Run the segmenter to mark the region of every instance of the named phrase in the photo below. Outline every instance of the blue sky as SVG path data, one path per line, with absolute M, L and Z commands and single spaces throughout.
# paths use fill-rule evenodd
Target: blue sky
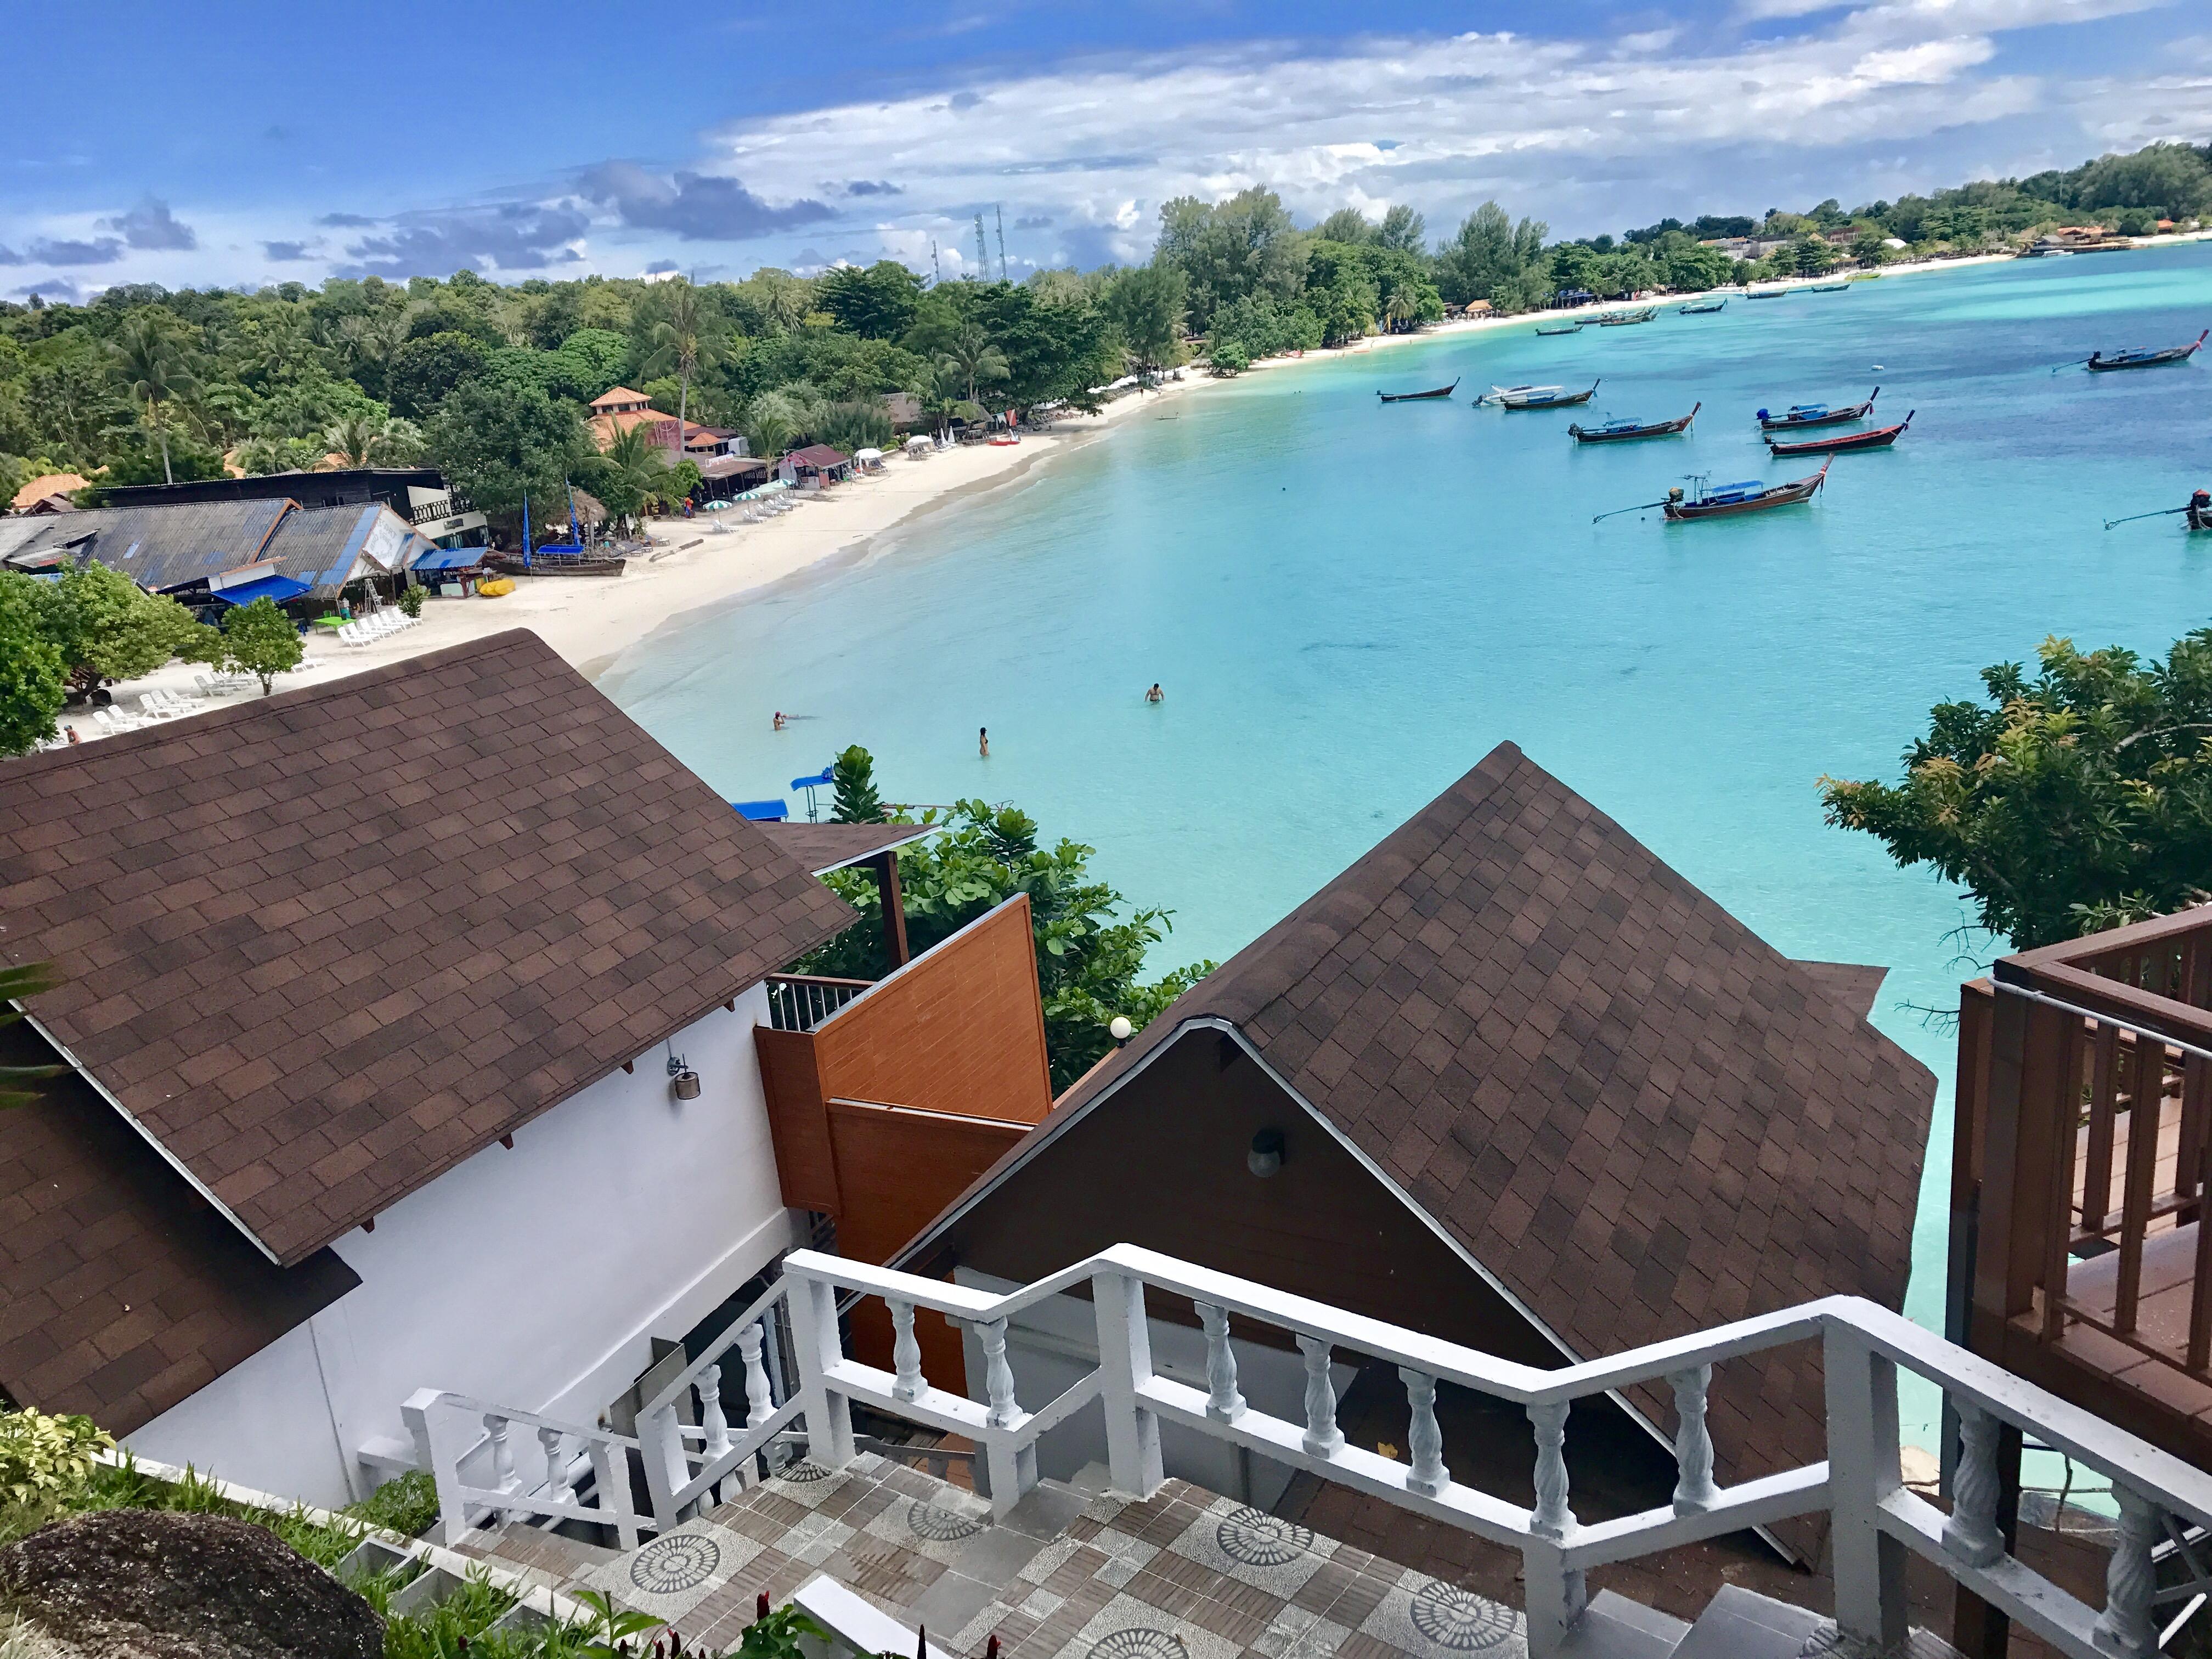
M 0 165 L 0 295 L 88 294 L 114 282 L 246 285 L 340 274 L 442 275 L 464 264 L 500 280 L 684 268 L 706 276 L 893 256 L 927 272 L 933 238 L 945 276 L 972 267 L 974 212 L 1000 209 L 1011 268 L 1143 258 L 1163 199 L 1269 184 L 1306 220 L 1339 205 L 1412 201 L 1439 235 L 1486 197 L 1575 235 L 1676 216 L 1887 197 L 1971 176 L 2025 172 L 2165 137 L 2212 138 L 2212 26 L 2198 6 L 2159 0 L 1675 0 L 1671 3 L 1399 3 L 1385 9 L 1222 0 L 1007 1 L 787 7 L 461 3 L 152 5 L 131 2 L 103 10 L 91 57 L 81 15 L 47 6 L 14 21 L 10 140 Z

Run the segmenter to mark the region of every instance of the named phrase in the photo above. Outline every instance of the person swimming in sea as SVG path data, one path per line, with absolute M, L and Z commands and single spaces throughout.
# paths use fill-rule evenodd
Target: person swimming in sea
M 772 729 L 779 732 L 786 728 L 787 716 L 779 709 L 774 713 Z
M 1155 681 L 1146 694 L 1146 701 L 1149 703 L 1158 703 L 1164 702 L 1164 692 L 1160 684 Z
M 988 759 L 990 751 L 987 727 L 979 727 L 979 757 Z

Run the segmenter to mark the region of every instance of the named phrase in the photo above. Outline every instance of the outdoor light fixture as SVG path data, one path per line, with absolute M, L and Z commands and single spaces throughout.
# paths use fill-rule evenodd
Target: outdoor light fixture
M 1127 1042 L 1133 1033 L 1133 1025 L 1126 1015 L 1116 1015 L 1110 1021 L 1108 1027 L 1110 1036 L 1116 1043 Z
M 1284 1161 L 1285 1139 L 1279 1130 L 1264 1127 L 1253 1137 L 1247 1157 L 1247 1167 L 1255 1177 L 1267 1178 L 1278 1172 Z
M 689 1067 L 684 1058 L 674 1054 L 672 1048 L 667 1061 L 667 1073 L 673 1097 L 680 1102 L 699 1098 L 702 1090 L 701 1075 Z

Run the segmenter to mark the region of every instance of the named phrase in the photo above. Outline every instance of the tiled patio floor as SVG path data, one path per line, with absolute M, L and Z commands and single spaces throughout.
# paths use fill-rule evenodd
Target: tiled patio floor
M 1047 1484 L 1029 1493 L 1006 1522 L 994 1524 L 985 1499 L 880 1457 L 865 1455 L 835 1474 L 804 1464 L 627 1555 L 578 1561 L 569 1588 L 606 1589 L 620 1601 L 670 1621 L 690 1644 L 715 1650 L 736 1644 L 763 1592 L 776 1603 L 823 1571 L 908 1626 L 927 1626 L 934 1641 L 961 1655 L 980 1655 L 995 1634 L 1004 1659 L 1382 1659 L 1401 1654 L 1418 1659 L 1526 1659 L 1522 1616 L 1495 1601 L 1175 1480 L 1142 1504 Z M 544 1553 L 523 1535 L 491 1547 L 502 1557 Z

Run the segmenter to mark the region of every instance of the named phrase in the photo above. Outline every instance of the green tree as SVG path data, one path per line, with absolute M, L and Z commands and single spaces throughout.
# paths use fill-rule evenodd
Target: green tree
M 1090 872 L 1093 848 L 1066 840 L 1042 848 L 1035 821 L 1014 807 L 969 799 L 957 804 L 944 831 L 900 850 L 897 856 L 909 944 L 916 952 L 928 948 L 1019 892 L 1030 899 L 1053 1088 L 1063 1091 L 1113 1046 L 1107 1025 L 1119 1014 L 1139 1029 L 1215 964 L 1189 963 L 1149 982 L 1140 979 L 1147 949 L 1170 932 L 1170 913 L 1156 908 L 1127 908 L 1122 896 Z M 799 971 L 873 979 L 889 970 L 881 939 L 880 902 L 872 874 L 839 871 L 824 878 L 861 913 L 861 921 L 805 959 Z
M 24 1017 L 16 1004 L 50 989 L 58 982 L 51 963 L 34 963 L 17 965 L 0 965 L 0 1028 L 20 1022 Z M 15 1109 L 30 1103 L 37 1096 L 15 1085 L 22 1083 L 62 1075 L 70 1068 L 63 1064 L 42 1065 L 0 1065 L 0 1109 Z M 0 1492 L 18 1506 L 23 1499 L 12 1490 L 9 1474 L 21 1473 L 8 1469 L 9 1454 L 0 1451 Z M 90 1425 L 81 1418 L 69 1420 Z
M 1438 252 L 1435 263 L 1437 287 L 1444 301 L 1461 307 L 1479 300 L 1495 302 L 1498 287 L 1520 276 L 1540 260 L 1547 228 L 1542 222 L 1524 217 L 1517 226 L 1495 201 L 1487 201 L 1470 214 Z
M 1102 310 L 1121 335 L 1122 343 L 1139 368 L 1147 370 L 1173 364 L 1180 356 L 1179 332 L 1187 304 L 1187 280 L 1180 268 L 1156 264 L 1117 273 L 1105 292 Z
M 688 406 L 691 381 L 703 368 L 720 359 L 722 318 L 707 306 L 699 290 L 684 277 L 677 276 L 660 286 L 656 295 L 658 313 L 650 325 L 651 350 L 641 368 L 647 375 L 672 370 L 678 377 L 678 434 L 688 435 Z
M 373 416 L 354 415 L 331 425 L 325 433 L 321 441 L 329 453 L 337 455 L 348 467 L 393 466 L 408 465 L 420 458 L 424 441 L 421 428 L 402 417 L 377 418 Z
M 144 406 L 147 422 L 159 441 L 166 482 L 175 482 L 169 465 L 168 416 L 170 405 L 177 399 L 191 396 L 200 387 L 189 345 L 168 313 L 150 309 L 126 319 L 112 348 L 118 375 L 133 398 Z
M 389 398 L 395 410 L 418 420 L 429 416 L 459 386 L 485 368 L 489 354 L 489 348 L 468 333 L 448 329 L 409 339 L 392 354 L 386 374 Z
M 1246 295 L 1263 295 L 1285 304 L 1297 299 L 1305 281 L 1304 238 L 1275 192 L 1255 185 L 1215 204 L 1182 197 L 1164 204 L 1153 261 L 1182 269 L 1187 279 L 1191 325 L 1203 332 L 1216 309 Z
M 1929 732 L 1906 749 L 1902 783 L 1821 780 L 1829 822 L 1876 836 L 1901 866 L 1925 864 L 1969 890 L 1983 927 L 2025 950 L 2200 901 L 2212 866 L 2212 629 L 2179 640 L 2161 663 L 2116 647 L 2083 654 L 2067 639 L 2048 638 L 2039 649 L 2040 673 L 2031 679 L 2018 663 L 1983 670 L 1985 701 L 1943 703 L 1933 708 Z
M 68 677 L 62 651 L 46 632 L 36 580 L 18 573 L 0 573 L 0 755 L 20 755 L 57 735 L 55 717 L 64 704 Z
M 853 823 L 879 823 L 890 821 L 873 780 L 872 755 L 863 747 L 853 744 L 835 757 L 830 769 L 833 791 L 832 822 Z
M 2140 208 L 2160 216 L 2185 217 L 2212 210 L 2212 167 L 2205 154 L 2185 143 L 2157 143 L 2130 155 L 2104 156 L 2083 167 L 2075 193 L 2078 204 L 2084 209 Z
M 1315 235 L 1319 239 L 1357 246 L 1369 242 L 1376 234 L 1376 226 L 1357 209 L 1347 207 L 1331 211 L 1315 228 Z
M 939 362 L 955 372 L 965 386 L 968 401 L 979 402 L 979 387 L 1006 380 L 1011 372 L 1006 356 L 980 326 L 971 323 L 963 327 L 947 339 L 939 352 Z
M 902 337 L 912 324 L 923 288 L 920 278 L 901 263 L 885 258 L 866 267 L 839 266 L 824 272 L 817 281 L 817 304 L 844 330 L 866 338 L 889 340 Z
M 295 626 L 273 600 L 264 596 L 244 606 L 234 607 L 225 617 L 222 632 L 223 665 L 231 672 L 249 672 L 258 677 L 264 695 L 272 692 L 275 675 L 295 667 L 305 653 Z
M 124 574 L 95 562 L 51 580 L 33 584 L 46 639 L 58 650 L 72 686 L 89 691 L 104 679 L 121 681 L 142 678 L 178 656 L 201 661 L 213 660 L 216 653 L 215 631 L 200 623 L 175 599 L 146 593 Z
M 634 519 L 643 508 L 647 498 L 666 484 L 665 453 L 651 442 L 647 428 L 640 423 L 616 432 L 607 450 L 595 459 L 586 458 L 580 469 L 589 489 L 617 520 Z
M 592 453 L 575 405 L 554 399 L 536 388 L 472 379 L 451 393 L 427 429 L 428 453 L 452 483 L 486 514 L 515 522 L 526 497 L 543 512 L 562 499 L 564 481 L 581 468 Z
M 587 404 L 620 383 L 629 359 L 629 343 L 623 335 L 607 329 L 589 328 L 574 331 L 563 339 L 554 356 L 560 360 L 563 378 L 587 388 L 580 400 Z
M 1398 204 L 1389 206 L 1372 238 L 1377 246 L 1400 252 L 1418 255 L 1425 251 L 1426 231 L 1425 217 L 1408 204 Z

